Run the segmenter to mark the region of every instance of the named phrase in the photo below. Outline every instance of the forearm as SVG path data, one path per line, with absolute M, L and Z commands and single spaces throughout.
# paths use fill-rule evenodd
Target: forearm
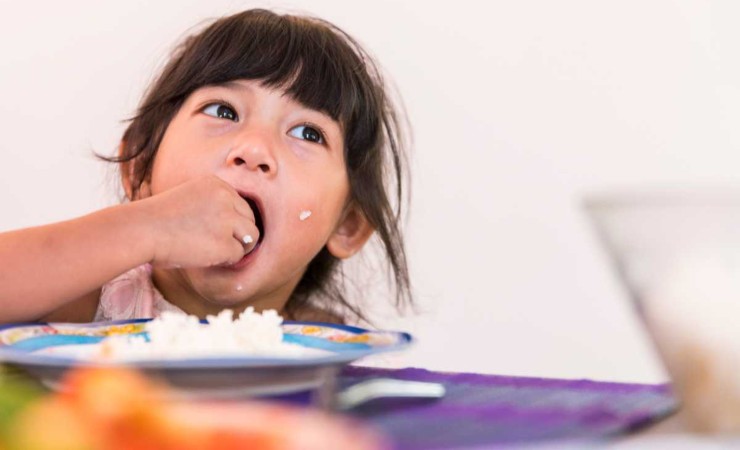
M 0 234 L 0 322 L 33 320 L 98 288 L 111 279 L 127 270 L 150 260 L 151 252 L 148 242 L 149 236 L 143 212 L 133 203 L 108 208 L 73 220 Z

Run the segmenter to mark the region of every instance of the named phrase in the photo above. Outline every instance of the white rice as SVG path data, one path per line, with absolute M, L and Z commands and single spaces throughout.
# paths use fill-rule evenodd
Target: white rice
M 166 312 L 146 324 L 149 342 L 142 336 L 131 336 L 121 335 L 109 337 L 101 343 L 99 356 L 106 359 L 120 360 L 143 359 L 174 359 L 189 358 L 250 356 L 273 357 L 311 357 L 325 352 L 283 342 L 282 319 L 275 310 L 267 310 L 260 314 L 250 306 L 233 321 L 233 312 L 225 309 L 215 316 L 207 316 L 207 324 L 200 323 L 198 317 L 178 313 Z

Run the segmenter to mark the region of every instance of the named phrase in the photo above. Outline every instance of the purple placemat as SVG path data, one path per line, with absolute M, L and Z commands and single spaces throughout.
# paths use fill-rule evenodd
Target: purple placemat
M 566 440 L 592 440 L 609 438 L 635 430 L 667 416 L 676 410 L 677 403 L 668 385 L 654 385 L 499 376 L 461 373 L 441 373 L 418 369 L 391 370 L 349 366 L 342 372 L 341 383 L 347 385 L 371 378 L 384 377 L 400 379 L 444 383 L 448 392 L 443 399 L 431 402 L 379 401 L 354 410 L 352 414 L 375 425 L 393 439 L 398 449 L 435 449 L 487 447 L 492 446 Z

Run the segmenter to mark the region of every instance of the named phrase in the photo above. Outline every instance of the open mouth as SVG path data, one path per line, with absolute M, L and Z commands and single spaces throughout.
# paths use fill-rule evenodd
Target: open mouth
M 242 197 L 249 205 L 253 212 L 255 220 L 255 224 L 259 232 L 259 237 L 256 244 L 260 244 L 264 238 L 264 228 L 263 215 L 261 211 L 260 205 L 253 199 L 249 197 L 242 195 Z

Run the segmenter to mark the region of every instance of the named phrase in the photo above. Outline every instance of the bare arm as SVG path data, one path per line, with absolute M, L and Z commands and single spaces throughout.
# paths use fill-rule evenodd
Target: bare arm
M 254 215 L 249 206 L 229 184 L 213 175 L 184 183 L 174 188 L 145 199 L 104 209 L 76 219 L 43 226 L 0 233 L 0 323 L 43 319 L 52 320 L 77 321 L 91 320 L 96 308 L 101 286 L 121 273 L 147 262 L 164 266 L 199 267 L 236 262 L 256 244 L 259 231 L 254 223 Z M 251 244 L 243 244 L 245 234 L 254 238 Z
M 129 269 L 146 262 L 152 258 L 152 252 L 147 233 L 145 211 L 133 202 L 109 208 L 72 220 L 0 234 L 0 322 L 36 320 L 71 303 L 84 303 L 86 309 L 90 309 L 92 295 L 106 282 Z

